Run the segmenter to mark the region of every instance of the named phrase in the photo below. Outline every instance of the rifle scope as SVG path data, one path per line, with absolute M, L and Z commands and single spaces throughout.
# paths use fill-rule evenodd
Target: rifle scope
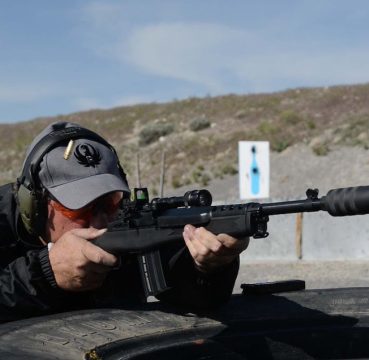
M 200 190 L 194 190 L 186 192 L 183 196 L 178 197 L 156 198 L 152 199 L 151 205 L 154 210 L 160 210 L 171 209 L 181 207 L 201 207 L 210 206 L 212 203 L 212 196 L 210 192 L 205 189 Z

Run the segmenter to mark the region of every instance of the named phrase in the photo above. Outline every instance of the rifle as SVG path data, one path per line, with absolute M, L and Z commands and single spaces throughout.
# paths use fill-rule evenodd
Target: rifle
M 133 200 L 123 200 L 121 211 L 116 220 L 109 224 L 107 232 L 94 241 L 96 245 L 113 254 L 135 253 L 139 256 L 140 269 L 146 295 L 156 295 L 167 288 L 160 261 L 160 255 L 158 249 L 166 244 L 178 241 L 183 241 L 183 228 L 187 223 L 198 227 L 202 226 L 215 234 L 225 233 L 237 238 L 242 237 L 264 238 L 268 236 L 267 225 L 270 215 L 274 215 L 305 212 L 327 211 L 331 216 L 344 216 L 369 214 L 369 186 L 360 186 L 330 190 L 325 196 L 318 198 L 319 189 L 308 189 L 306 193 L 307 199 L 280 202 L 235 204 L 212 206 L 212 196 L 208 190 L 195 190 L 186 192 L 184 196 L 163 198 L 155 198 L 149 201 L 148 189 L 144 188 L 135 188 L 133 194 Z

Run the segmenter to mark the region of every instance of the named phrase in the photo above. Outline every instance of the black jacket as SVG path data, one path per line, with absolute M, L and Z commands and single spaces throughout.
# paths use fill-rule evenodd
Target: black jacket
M 127 256 L 122 259 L 122 266 L 118 269 L 110 272 L 101 289 L 93 291 L 78 293 L 61 290 L 56 285 L 54 277 L 49 260 L 47 247 L 32 241 L 26 235 L 20 236 L 16 228 L 16 217 L 17 211 L 11 183 L 0 187 L 0 322 L 10 321 L 22 318 L 64 311 L 97 307 L 127 307 L 136 305 L 146 301 L 139 272 L 137 258 L 133 256 Z M 238 271 L 239 262 L 235 261 L 220 272 L 209 276 L 198 271 L 194 266 L 193 261 L 186 247 L 174 245 L 161 250 L 163 268 L 167 283 L 170 289 L 157 296 L 161 300 L 175 305 L 188 307 L 194 310 L 216 306 L 226 301 L 231 294 Z

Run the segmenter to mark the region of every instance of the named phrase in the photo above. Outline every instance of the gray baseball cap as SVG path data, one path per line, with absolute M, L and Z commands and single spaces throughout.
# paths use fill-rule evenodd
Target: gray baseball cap
M 38 175 L 41 183 L 54 198 L 64 206 L 70 209 L 78 209 L 87 205 L 96 199 L 102 196 L 115 191 L 130 192 L 129 188 L 122 171 L 116 153 L 109 147 L 101 143 L 90 139 L 79 138 L 74 140 L 67 140 L 49 151 L 43 157 Z M 66 123 L 66 127 L 81 126 L 73 123 Z M 48 129 L 45 129 L 41 134 L 49 133 Z M 66 150 L 69 144 L 69 152 Z

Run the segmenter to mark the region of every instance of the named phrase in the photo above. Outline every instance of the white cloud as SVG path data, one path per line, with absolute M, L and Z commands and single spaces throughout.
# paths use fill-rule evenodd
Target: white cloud
M 106 28 L 104 29 L 115 27 L 119 24 L 122 12 L 122 4 L 114 4 L 109 2 L 93 1 L 85 5 L 82 10 L 83 17 L 95 27 L 98 28 Z
M 140 72 L 157 77 L 158 84 L 162 78 L 182 81 L 201 88 L 204 93 L 216 94 L 235 91 L 240 92 L 275 91 L 287 87 L 312 86 L 362 82 L 369 81 L 369 54 L 363 41 L 354 45 L 347 42 L 332 41 L 333 32 L 328 34 L 321 34 L 317 31 L 310 31 L 310 20 L 318 10 L 325 15 L 332 7 L 312 8 L 310 2 L 304 2 L 295 6 L 296 16 L 292 17 L 283 11 L 264 24 L 256 22 L 252 24 L 246 23 L 243 29 L 217 23 L 185 22 L 162 22 L 143 25 L 139 23 L 134 26 L 129 22 L 129 7 L 118 3 L 95 1 L 85 8 L 85 15 L 89 17 L 91 33 L 91 46 L 98 55 L 119 60 L 123 69 L 128 64 L 134 67 Z
M 143 27 L 134 31 L 128 40 L 123 40 L 117 48 L 117 55 L 146 72 L 150 74 L 188 81 L 206 86 L 210 90 L 220 91 L 223 87 L 222 72 L 233 70 L 229 68 L 229 63 L 233 56 L 244 52 L 244 46 L 255 41 L 254 37 L 246 31 L 234 29 L 222 25 L 195 23 L 175 23 L 171 24 L 161 24 Z
M 128 61 L 147 73 L 154 75 L 183 80 L 204 86 L 208 91 L 217 93 L 229 91 L 237 87 L 248 88 L 248 91 L 266 91 L 277 90 L 289 84 L 296 86 L 310 86 L 326 84 L 363 82 L 369 80 L 369 52 L 365 49 L 336 48 L 330 49 L 323 46 L 312 46 L 290 42 L 286 39 L 278 39 L 273 33 L 272 29 L 250 32 L 213 24 L 175 23 L 148 26 L 135 30 L 127 42 L 122 41 L 116 51 L 124 61 Z

